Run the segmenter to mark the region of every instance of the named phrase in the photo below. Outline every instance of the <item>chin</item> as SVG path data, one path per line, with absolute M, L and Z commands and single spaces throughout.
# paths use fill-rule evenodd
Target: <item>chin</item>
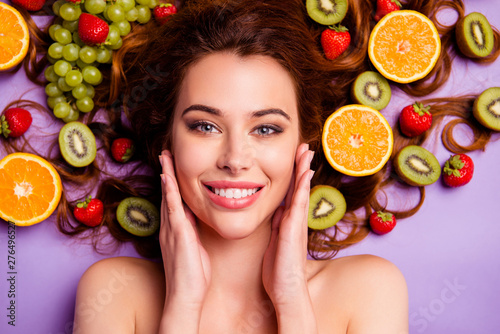
M 270 225 L 265 223 L 261 223 L 254 221 L 250 221 L 247 219 L 234 219 L 222 220 L 218 219 L 218 220 L 209 225 L 211 229 L 221 237 L 228 240 L 239 240 L 244 239 L 256 233 L 258 233 L 264 229 L 270 229 Z

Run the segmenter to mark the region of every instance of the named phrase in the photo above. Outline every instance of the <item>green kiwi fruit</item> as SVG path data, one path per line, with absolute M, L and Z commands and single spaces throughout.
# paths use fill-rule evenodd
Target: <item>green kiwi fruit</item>
M 377 110 L 380 110 L 387 106 L 391 98 L 391 89 L 387 79 L 377 72 L 370 71 L 366 71 L 358 75 L 351 87 L 351 98 L 356 103 L 369 106 Z
M 306 5 L 307 11 L 309 16 L 315 21 L 320 24 L 330 26 L 339 23 L 346 15 L 348 8 L 348 4 L 347 0 L 307 0 Z
M 87 166 L 93 162 L 96 156 L 96 143 L 95 138 L 91 130 L 85 124 L 75 121 L 74 122 L 70 122 L 61 128 L 58 139 L 61 153 L 66 162 L 75 167 L 83 167 Z
M 130 197 L 121 201 L 116 212 L 117 219 L 120 224 L 125 230 L 134 235 L 143 237 L 152 235 L 157 231 L 160 225 L 160 215 L 158 210 L 152 203 L 145 199 L 137 197 Z
M 397 155 L 394 161 L 394 165 L 396 172 L 401 178 L 404 181 L 408 184 L 414 186 L 422 186 L 429 185 L 437 181 L 441 174 L 441 167 L 438 160 L 436 158 L 432 153 L 422 147 L 415 145 L 409 145 L 402 149 Z
M 309 228 L 317 230 L 325 229 L 333 226 L 342 219 L 346 211 L 346 202 L 344 197 L 340 191 L 333 187 L 324 185 L 318 185 L 311 190 L 308 214 L 308 224 Z
M 491 87 L 482 92 L 474 102 L 473 109 L 473 114 L 476 119 L 484 126 L 488 128 L 496 131 L 500 131 L 500 87 Z
M 467 15 L 457 22 L 455 33 L 458 46 L 461 52 L 466 56 L 472 58 L 480 58 L 488 56 L 492 52 L 494 45 L 494 33 L 486 17 L 482 13 L 474 12 Z

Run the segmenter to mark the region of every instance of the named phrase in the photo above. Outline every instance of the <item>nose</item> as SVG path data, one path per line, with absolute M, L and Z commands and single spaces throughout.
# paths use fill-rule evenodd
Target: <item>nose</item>
M 247 170 L 252 166 L 254 158 L 255 152 L 254 148 L 251 145 L 246 139 L 244 135 L 235 134 L 227 137 L 223 142 L 222 140 L 220 154 L 217 163 L 219 168 L 223 169 L 232 174 L 237 174 L 245 170 Z

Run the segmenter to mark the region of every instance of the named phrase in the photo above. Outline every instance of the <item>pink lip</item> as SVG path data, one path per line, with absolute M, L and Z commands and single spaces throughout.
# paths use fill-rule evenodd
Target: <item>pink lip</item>
M 249 182 L 222 181 L 212 181 L 206 182 L 204 184 L 209 197 L 213 203 L 224 208 L 229 209 L 241 209 L 246 208 L 250 206 L 257 200 L 260 195 L 261 191 L 257 191 L 255 194 L 242 198 L 237 199 L 233 198 L 231 199 L 216 195 L 215 193 L 211 191 L 208 187 L 215 188 L 237 188 L 244 189 L 263 188 L 265 185 Z

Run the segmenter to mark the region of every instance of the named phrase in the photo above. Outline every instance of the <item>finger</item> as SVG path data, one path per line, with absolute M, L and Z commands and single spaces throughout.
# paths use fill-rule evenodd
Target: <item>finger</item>
M 295 160 L 295 170 L 294 168 L 295 175 L 292 179 L 285 201 L 286 207 L 289 208 L 291 204 L 294 192 L 295 192 L 300 178 L 302 174 L 310 168 L 310 164 L 312 160 L 314 152 L 308 150 L 309 144 L 302 144 L 297 148 L 297 152 Z

